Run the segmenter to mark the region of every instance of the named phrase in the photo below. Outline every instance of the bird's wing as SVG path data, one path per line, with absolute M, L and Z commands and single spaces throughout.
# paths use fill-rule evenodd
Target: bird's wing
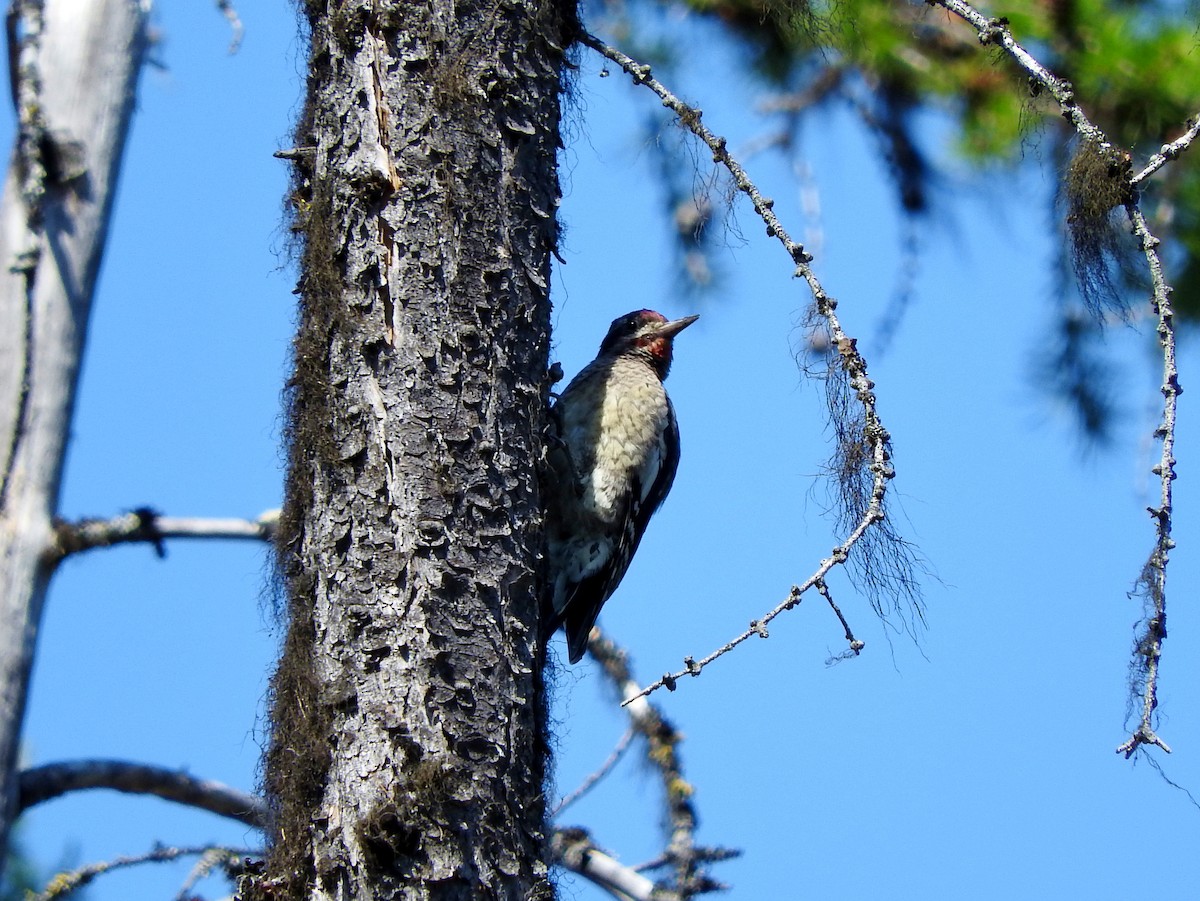
M 659 453 L 658 463 L 652 479 L 648 479 L 649 487 L 642 494 L 640 503 L 634 510 L 638 536 L 642 534 L 649 520 L 662 504 L 670 490 L 676 475 L 680 454 L 680 435 L 674 407 L 667 397 L 668 419 Z

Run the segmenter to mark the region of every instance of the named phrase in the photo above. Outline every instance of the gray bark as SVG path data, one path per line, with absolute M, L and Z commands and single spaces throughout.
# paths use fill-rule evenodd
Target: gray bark
M 46 0 L 39 47 L 23 53 L 20 94 L 23 114 L 39 113 L 46 140 L 14 157 L 0 202 L 0 685 L 0 867 L 18 797 L 17 753 L 40 617 L 47 587 L 56 561 L 53 522 L 92 295 L 104 245 L 119 164 L 134 105 L 134 92 L 145 46 L 146 9 L 137 0 Z M 43 191 L 32 221 L 22 192 Z
M 309 97 L 297 134 L 296 225 L 302 237 L 301 313 L 291 390 L 289 483 L 278 543 L 289 599 L 290 629 L 273 685 L 272 734 L 264 783 L 275 809 L 267 872 L 246 894 L 262 898 L 548 898 L 543 787 L 546 752 L 538 651 L 541 521 L 537 468 L 545 403 L 550 257 L 556 244 L 558 101 L 564 48 L 573 35 L 573 5 L 549 0 L 310 1 L 311 43 Z

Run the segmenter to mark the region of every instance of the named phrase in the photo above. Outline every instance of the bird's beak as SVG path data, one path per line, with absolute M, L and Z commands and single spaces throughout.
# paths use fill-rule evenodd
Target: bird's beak
M 695 322 L 700 317 L 697 315 L 692 315 L 661 324 L 654 337 L 661 338 L 672 338 L 685 328 Z

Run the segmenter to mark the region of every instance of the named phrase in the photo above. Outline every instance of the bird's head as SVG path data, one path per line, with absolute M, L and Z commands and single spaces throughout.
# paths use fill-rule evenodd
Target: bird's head
M 644 309 L 629 313 L 614 320 L 600 347 L 600 355 L 617 354 L 633 351 L 641 351 L 649 356 L 661 378 L 665 378 L 670 367 L 672 359 L 673 338 L 681 331 L 700 317 L 693 315 L 670 321 L 658 312 Z

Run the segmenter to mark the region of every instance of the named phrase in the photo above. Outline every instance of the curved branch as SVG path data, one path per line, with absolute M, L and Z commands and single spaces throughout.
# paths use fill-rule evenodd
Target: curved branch
M 217 0 L 218 9 L 225 18 L 230 27 L 231 37 L 227 53 L 235 54 L 240 48 L 244 35 L 244 26 L 232 1 L 233 0 Z
M 265 828 L 269 815 L 267 804 L 260 798 L 218 782 L 198 779 L 182 771 L 118 760 L 82 760 L 49 764 L 22 771 L 19 776 L 19 812 L 74 791 L 102 788 L 135 794 L 148 794 L 230 818 L 259 829 Z
M 645 696 L 664 686 L 673 691 L 679 678 L 698 675 L 705 666 L 754 635 L 767 637 L 766 624 L 780 613 L 797 605 L 805 592 L 822 584 L 829 570 L 850 560 L 851 549 L 862 541 L 862 558 L 857 569 L 870 589 L 896 585 L 911 600 L 917 619 L 924 619 L 919 594 L 911 577 L 911 556 L 904 542 L 888 527 L 885 500 L 888 484 L 895 474 L 891 461 L 890 437 L 878 414 L 873 383 L 868 375 L 866 361 L 857 348 L 856 340 L 845 332 L 836 313 L 837 301 L 827 294 L 810 265 L 813 257 L 790 236 L 773 210 L 774 200 L 763 196 L 740 163 L 728 152 L 726 139 L 715 134 L 702 123 L 702 111 L 687 104 L 651 75 L 651 69 L 587 32 L 579 41 L 619 66 L 638 84 L 648 87 L 712 153 L 714 161 L 727 168 L 738 190 L 745 194 L 766 226 L 767 236 L 777 238 L 791 258 L 795 276 L 805 280 L 812 295 L 815 308 L 829 334 L 831 348 L 837 353 L 844 378 L 830 377 L 829 403 L 832 418 L 836 419 L 848 400 L 838 392 L 846 384 L 861 406 L 861 417 L 853 419 L 837 450 L 833 469 L 837 472 L 847 504 L 848 536 L 801 586 L 794 586 L 788 598 L 760 619 L 751 622 L 749 629 L 699 662 L 688 656 L 683 671 L 666 675 L 624 702 Z M 883 567 L 894 566 L 891 572 L 874 572 L 873 551 L 879 551 Z M 885 614 L 875 598 L 871 602 L 880 616 Z M 886 546 L 871 548 L 876 541 Z M 869 482 L 869 488 L 858 481 Z

